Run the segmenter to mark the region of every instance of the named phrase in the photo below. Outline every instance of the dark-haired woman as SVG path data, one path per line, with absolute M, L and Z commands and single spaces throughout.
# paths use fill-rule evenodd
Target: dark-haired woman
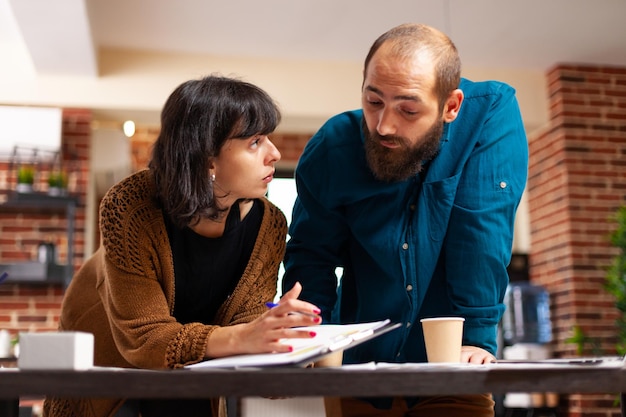
M 275 297 L 278 269 L 284 253 L 287 228 L 284 214 L 264 197 L 281 154 L 268 137 L 280 121 L 280 112 L 271 98 L 262 90 L 251 84 L 231 78 L 211 76 L 182 83 L 168 98 L 161 115 L 161 131 L 154 146 L 149 168 L 132 175 L 111 187 L 100 205 L 101 246 L 76 274 L 65 294 L 60 321 L 60 329 L 94 333 L 95 340 L 95 365 L 152 369 L 181 367 L 207 359 L 245 353 L 284 352 L 291 348 L 277 341 L 282 338 L 311 337 L 310 333 L 295 330 L 290 327 L 319 324 L 321 320 L 316 306 L 297 299 L 301 289 L 299 283 L 282 297 L 278 307 L 269 309 L 264 305 Z M 149 400 L 47 398 L 43 407 L 46 417 L 165 416 L 218 416 L 218 400 Z M 294 311 L 308 312 L 313 315 L 287 314 Z

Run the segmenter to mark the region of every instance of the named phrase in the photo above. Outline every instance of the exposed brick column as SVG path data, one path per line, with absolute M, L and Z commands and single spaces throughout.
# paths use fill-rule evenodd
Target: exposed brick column
M 616 331 L 614 323 L 617 314 L 612 297 L 603 290 L 606 269 L 616 252 L 609 244 L 608 236 L 615 226 L 611 217 L 620 205 L 626 204 L 626 68 L 561 65 L 548 72 L 550 111 L 550 124 L 545 130 L 529 137 L 530 156 L 528 190 L 531 231 L 531 250 L 529 256 L 529 273 L 531 282 L 544 286 L 550 293 L 554 340 L 553 349 L 556 356 L 574 356 L 576 346 L 566 342 L 574 326 L 579 326 L 587 336 L 595 339 L 605 354 L 615 354 Z M 569 415 L 584 416 L 597 416 L 598 408 L 611 407 L 611 402 L 604 396 L 597 397 L 591 404 L 581 396 L 571 396 Z
M 85 256 L 85 224 L 86 214 L 85 209 L 90 167 L 91 130 L 92 114 L 91 110 L 85 109 L 63 109 L 62 152 L 63 162 L 70 173 L 68 188 L 72 195 L 78 199 L 74 240 L 74 258 L 72 262 L 76 271 L 81 266 Z M 65 245 L 61 245 L 61 260 L 64 253 Z

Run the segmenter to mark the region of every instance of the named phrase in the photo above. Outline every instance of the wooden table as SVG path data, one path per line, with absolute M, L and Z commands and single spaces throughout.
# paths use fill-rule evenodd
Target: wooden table
M 200 370 L 151 370 L 96 368 L 85 371 L 0 369 L 0 417 L 16 417 L 19 397 L 30 396 L 46 396 L 152 398 L 187 398 L 273 396 L 361 396 L 369 397 L 403 395 L 418 395 L 532 392 L 581 393 L 626 393 L 626 368 L 616 366 L 559 364 L 547 365 L 496 365 L 423 366 L 369 369 L 319 368 L 274 368 L 239 370 L 204 369 Z

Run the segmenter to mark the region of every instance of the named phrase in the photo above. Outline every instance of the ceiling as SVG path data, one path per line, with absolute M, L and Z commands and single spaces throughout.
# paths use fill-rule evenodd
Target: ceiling
M 458 46 L 463 60 L 467 66 L 523 67 L 544 70 L 556 61 L 626 65 L 626 0 L 529 0 L 519 1 L 485 0 L 235 0 L 223 1 L 197 0 L 101 0 L 92 2 L 92 26 L 95 45 L 110 47 L 173 51 L 242 56 L 265 56 L 278 58 L 362 61 L 369 46 L 377 36 L 392 26 L 409 21 L 428 23 L 448 33 Z
M 3 48 L 16 43 L 24 44 L 37 74 L 55 74 L 100 77 L 99 68 L 103 65 L 98 51 L 103 48 L 298 60 L 346 61 L 361 62 L 373 40 L 388 28 L 407 21 L 428 23 L 444 31 L 455 41 L 465 67 L 499 68 L 544 71 L 559 62 L 626 66 L 626 0 L 353 0 L 63 0 L 0 0 L 0 57 Z

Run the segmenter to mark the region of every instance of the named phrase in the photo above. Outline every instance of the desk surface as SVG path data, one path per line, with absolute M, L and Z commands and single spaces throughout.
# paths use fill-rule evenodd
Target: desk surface
M 440 366 L 364 369 L 320 368 L 273 368 L 242 370 L 203 369 L 199 370 L 152 370 L 96 368 L 85 371 L 68 371 L 0 369 L 0 398 L 7 399 L 22 396 L 39 396 L 46 395 L 84 397 L 169 398 L 197 398 L 222 396 L 367 396 L 418 395 L 526 392 L 589 393 L 613 393 L 626 392 L 626 369 L 619 366 L 587 365 L 495 365 L 472 365 L 452 367 Z

